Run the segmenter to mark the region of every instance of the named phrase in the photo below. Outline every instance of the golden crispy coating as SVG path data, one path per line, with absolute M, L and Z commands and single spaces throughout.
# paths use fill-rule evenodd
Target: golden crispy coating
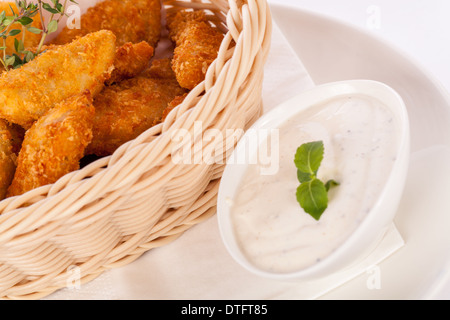
M 127 43 L 122 46 L 116 48 L 114 63 L 114 68 L 110 76 L 106 81 L 105 84 L 110 85 L 136 76 L 145 70 L 149 68 L 151 59 L 154 53 L 154 48 L 149 45 L 146 41 L 144 41 L 137 43 Z M 59 48 L 64 45 L 49 44 L 41 47 L 41 52 L 50 51 Z M 29 49 L 29 50 L 36 53 L 37 46 Z
M 127 43 L 122 46 L 117 48 L 114 64 L 114 69 L 111 75 L 111 78 L 106 81 L 107 86 L 136 76 L 149 67 L 151 58 L 153 57 L 154 52 L 154 48 L 150 46 L 147 42 L 143 41 L 135 44 L 131 43 Z
M 175 108 L 183 102 L 187 95 L 187 93 L 184 94 L 179 96 L 176 96 L 168 105 L 164 110 L 163 112 L 160 120 L 159 123 L 164 121 L 168 114 Z M 155 124 L 157 124 L 156 122 Z
M 65 27 L 52 43 L 59 44 L 65 44 L 80 36 L 104 29 L 114 32 L 117 38 L 117 46 L 121 46 L 128 42 L 137 43 L 142 41 L 146 41 L 154 48 L 160 39 L 161 29 L 161 7 L 160 0 L 105 0 L 88 9 L 86 13 L 82 15 L 80 23 L 81 29 L 70 29 Z
M 42 46 L 40 50 L 40 53 L 45 53 L 43 52 L 48 51 L 56 49 L 62 47 L 62 45 L 50 44 L 46 44 Z M 36 54 L 38 47 L 39 46 L 35 46 L 28 48 L 28 50 Z
M 75 95 L 63 101 L 50 110 L 37 121 L 33 125 L 26 133 L 18 159 L 17 168 L 11 185 L 8 190 L 7 196 L 16 196 L 38 187 L 56 182 L 62 176 L 79 168 L 79 161 L 84 155 L 85 148 L 90 142 L 92 138 L 92 123 L 95 111 L 90 93 L 86 91 L 85 93 Z
M 167 28 L 169 32 L 169 37 L 172 41 L 176 43 L 180 43 L 180 37 L 183 32 L 186 28 L 187 24 L 193 22 L 198 23 L 205 22 L 206 17 L 204 11 L 200 10 L 194 11 L 178 11 L 167 15 L 166 20 L 167 18 Z
M 180 85 L 184 88 L 191 90 L 204 80 L 207 70 L 210 65 L 217 57 L 220 46 L 223 40 L 223 34 L 215 27 L 211 26 L 204 15 L 203 11 L 196 11 L 192 12 L 184 11 L 180 11 L 175 14 L 167 17 L 169 34 L 170 38 L 175 42 L 175 46 L 172 66 Z
M 160 119 L 165 108 L 173 100 L 175 96 L 181 95 L 186 91 L 179 86 L 170 69 L 172 76 L 164 74 L 163 70 L 157 70 L 159 66 L 165 66 L 164 62 L 160 64 L 157 59 L 152 67 L 152 71 L 146 72 L 134 78 L 126 80 L 114 85 L 106 87 L 94 100 L 94 104 L 96 111 L 93 130 L 94 136 L 92 143 L 87 148 L 86 154 L 94 154 L 98 156 L 106 156 L 111 154 L 121 145 L 135 138 L 151 127 Z M 152 74 L 159 74 L 161 77 L 153 77 Z
M 52 48 L 20 68 L 3 73 L 0 77 L 0 117 L 17 124 L 27 129 L 49 109 L 58 103 L 75 94 L 88 90 L 95 96 L 104 86 L 104 82 L 109 78 L 112 71 L 116 48 L 114 34 L 109 31 L 100 31 L 85 36 L 66 45 Z
M 152 63 L 149 68 L 143 71 L 140 75 L 146 78 L 157 79 L 172 79 L 172 80 L 176 79 L 175 73 L 173 72 L 172 67 L 172 60 L 168 58 L 163 58 L 161 59 L 156 59 L 152 61 Z
M 6 197 L 7 190 L 13 179 L 16 168 L 17 159 L 22 143 L 24 134 L 24 130 L 17 125 L 9 124 L 6 120 L 0 119 L 0 201 Z
M 157 59 L 153 60 L 150 66 L 150 67 L 143 71 L 140 75 L 147 78 L 158 79 L 172 79 L 172 80 L 176 79 L 175 73 L 173 71 L 171 66 L 172 64 L 172 60 L 168 58 L 160 58 L 162 59 Z
M 41 35 L 35 34 L 25 30 L 25 36 L 24 47 L 27 48 L 36 46 L 40 43 Z M 14 43 L 14 39 L 21 40 L 23 35 L 22 33 L 15 36 L 9 37 L 6 40 L 6 54 L 10 55 L 15 52 Z M 20 12 L 19 11 L 14 1 L 10 2 L 0 2 L 0 12 L 5 11 L 7 16 L 12 15 L 9 5 L 13 8 L 16 13 Z M 31 26 L 42 29 L 42 25 L 40 19 L 36 18 L 31 24 Z M 22 29 L 22 24 L 16 23 L 11 26 L 11 30 L 14 29 Z

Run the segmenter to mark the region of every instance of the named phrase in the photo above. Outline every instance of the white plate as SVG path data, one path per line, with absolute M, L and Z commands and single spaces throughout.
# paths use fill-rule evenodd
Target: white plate
M 450 97 L 441 85 L 409 58 L 388 44 L 368 33 L 324 16 L 291 7 L 279 5 L 271 5 L 272 11 L 275 20 L 304 64 L 316 84 L 360 78 L 384 82 L 396 90 L 405 100 L 411 123 L 411 163 L 404 195 L 395 222 L 406 243 L 404 247 L 380 265 L 381 285 L 380 289 L 370 291 L 366 285 L 367 275 L 363 275 L 323 297 L 327 299 L 402 299 L 449 298 L 450 236 L 450 204 L 447 194 L 450 190 Z
M 446 194 L 450 189 L 450 103 L 446 92 L 425 72 L 395 49 L 370 35 L 328 18 L 289 7 L 272 5 L 274 18 L 302 60 L 316 84 L 345 80 L 368 79 L 384 82 L 399 92 L 406 102 L 411 122 L 412 157 L 405 192 L 395 222 L 407 245 L 380 265 L 381 289 L 369 290 L 366 282 L 369 275 L 363 274 L 347 284 L 326 295 L 325 298 L 350 299 L 390 299 L 423 298 L 440 286 L 448 275 L 445 268 L 450 252 L 450 204 L 446 199 Z M 57 292 L 48 299 L 241 299 L 298 298 L 292 294 L 295 285 L 273 283 L 260 279 L 247 272 L 232 260 L 221 241 L 216 219 L 211 219 L 189 230 L 179 239 L 161 248 L 150 250 L 141 258 L 125 266 L 112 269 L 80 288 L 70 287 Z

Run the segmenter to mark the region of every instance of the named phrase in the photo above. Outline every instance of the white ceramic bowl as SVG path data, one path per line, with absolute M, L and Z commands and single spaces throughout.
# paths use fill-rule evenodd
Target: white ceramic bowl
M 352 234 L 332 253 L 327 257 L 314 265 L 297 271 L 286 273 L 275 273 L 262 270 L 251 263 L 241 249 L 235 235 L 230 209 L 241 181 L 249 165 L 238 161 L 228 162 L 221 181 L 218 197 L 218 221 L 222 239 L 231 256 L 242 266 L 253 273 L 264 277 L 280 280 L 307 279 L 314 279 L 329 275 L 358 262 L 369 254 L 377 245 L 394 219 L 403 191 L 408 169 L 410 149 L 410 135 L 408 115 L 402 98 L 391 88 L 383 83 L 367 80 L 352 80 L 325 84 L 304 92 L 277 107 L 264 115 L 250 128 L 259 132 L 270 132 L 270 129 L 278 128 L 288 119 L 308 109 L 319 105 L 328 100 L 355 94 L 377 99 L 388 107 L 399 120 L 400 126 L 400 140 L 398 154 L 386 183 L 379 197 L 371 211 Z M 243 136 L 229 159 L 238 159 L 244 153 L 252 155 L 258 151 L 258 144 L 243 143 L 248 140 Z

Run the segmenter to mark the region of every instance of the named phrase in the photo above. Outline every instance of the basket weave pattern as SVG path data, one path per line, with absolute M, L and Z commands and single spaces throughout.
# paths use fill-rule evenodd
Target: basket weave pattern
M 225 134 L 226 129 L 246 129 L 258 118 L 262 110 L 261 97 L 264 65 L 270 48 L 271 22 L 269 7 L 265 0 L 194 0 L 190 1 L 171 0 L 163 2 L 167 12 L 188 8 L 207 9 L 213 22 L 226 34 L 217 58 L 208 70 L 205 81 L 192 90 L 181 105 L 174 109 L 163 123 L 151 128 L 134 140 L 122 146 L 111 156 L 100 159 L 75 172 L 68 174 L 53 184 L 36 189 L 18 197 L 6 199 L 0 203 L 0 297 L 4 299 L 38 299 L 66 286 L 68 279 L 68 269 L 75 265 L 80 269 L 81 283 L 92 280 L 106 270 L 128 264 L 150 249 L 162 246 L 174 240 L 189 228 L 215 215 L 217 193 L 226 158 L 237 142 Z M 221 153 L 215 153 L 213 163 L 180 164 L 172 161 L 173 151 L 181 146 L 172 138 L 180 129 L 190 133 L 192 157 L 201 154 L 207 148 L 218 149 L 216 145 L 224 146 Z M 204 139 L 205 131 L 212 128 L 223 133 L 224 140 Z M 201 122 L 201 132 L 195 128 Z

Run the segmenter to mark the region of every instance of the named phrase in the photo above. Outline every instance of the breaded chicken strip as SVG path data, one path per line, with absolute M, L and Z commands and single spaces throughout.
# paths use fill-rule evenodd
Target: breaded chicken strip
M 104 29 L 114 32 L 117 38 L 117 46 L 121 46 L 128 42 L 137 43 L 142 41 L 146 41 L 154 48 L 160 39 L 161 29 L 161 5 L 160 0 L 105 0 L 88 9 L 86 13 L 82 15 L 80 23 L 81 29 L 70 29 L 65 27 L 52 43 L 59 44 L 65 44 L 80 36 Z
M 23 36 L 22 25 L 19 23 L 15 23 L 9 28 L 14 29 L 18 29 L 22 31 L 19 35 L 7 37 L 6 42 L 6 54 L 10 55 L 16 52 L 14 45 L 14 39 L 21 40 Z M 41 35 L 32 33 L 28 31 L 25 31 L 25 36 L 24 47 L 25 49 L 36 46 L 38 45 L 41 39 Z M 11 6 L 16 14 L 19 11 L 14 1 L 11 2 L 0 2 L 0 12 L 5 11 L 7 16 L 11 16 L 12 14 L 10 7 Z M 43 29 L 42 28 L 41 20 L 37 18 L 32 21 L 31 26 L 39 29 Z
M 61 102 L 51 109 L 42 117 L 27 131 L 19 154 L 17 168 L 11 185 L 8 190 L 7 197 L 19 195 L 38 187 L 56 182 L 61 177 L 79 168 L 79 161 L 83 157 L 86 146 L 92 141 L 92 124 L 95 110 L 92 104 L 92 95 L 87 91 L 81 94 L 75 95 Z
M 123 45 L 124 46 L 117 47 L 113 64 L 114 68 L 110 76 L 106 81 L 105 84 L 110 85 L 136 76 L 145 70 L 149 68 L 151 59 L 154 53 L 154 48 L 149 45 L 146 41 L 143 41 L 135 44 L 130 42 Z M 41 52 L 51 51 L 61 47 L 62 45 L 49 44 L 51 45 L 45 45 L 41 48 Z M 37 47 L 32 47 L 29 51 L 36 52 Z
M 143 71 L 140 75 L 147 78 L 156 79 L 168 79 L 175 80 L 176 78 L 171 66 L 172 64 L 172 60 L 168 58 L 162 58 L 160 59 L 154 59 L 152 62 L 150 67 Z
M 94 95 L 101 91 L 104 86 L 104 82 L 109 78 L 113 68 L 116 48 L 114 34 L 109 31 L 100 31 L 85 36 L 66 45 L 54 48 L 44 52 L 33 60 L 18 69 L 11 70 L 0 75 L 0 117 L 17 124 L 27 129 L 49 109 L 58 103 L 75 94 L 88 90 Z
M 167 17 L 167 27 L 169 31 L 169 37 L 175 42 L 175 46 L 172 66 L 180 85 L 184 88 L 191 90 L 205 79 L 206 72 L 211 63 L 217 58 L 218 52 L 224 36 L 217 28 L 212 26 L 208 21 L 203 11 L 180 11 Z
M 176 96 L 168 105 L 164 110 L 162 114 L 161 118 L 159 122 L 164 122 L 164 121 L 170 112 L 174 109 L 184 101 L 187 95 L 187 93 L 184 94 L 179 96 Z
M 24 134 L 24 130 L 20 127 L 16 125 L 10 124 L 5 119 L 0 119 L 0 201 L 6 197 L 7 190 L 13 179 L 16 169 L 17 159 L 22 143 Z
M 183 31 L 185 30 L 188 23 L 198 23 L 205 22 L 206 17 L 205 16 L 205 12 L 201 10 L 196 10 L 194 11 L 178 11 L 167 14 L 166 18 L 167 22 L 167 29 L 169 33 L 169 37 L 173 42 L 178 43 L 181 41 L 180 38 Z
M 166 107 L 176 96 L 184 94 L 186 91 L 179 86 L 170 67 L 170 63 L 159 63 L 157 59 L 149 70 L 134 78 L 123 81 L 115 85 L 106 87 L 94 100 L 94 104 L 96 111 L 93 130 L 94 136 L 93 140 L 86 150 L 86 154 L 94 154 L 98 156 L 106 156 L 111 154 L 119 147 L 123 144 L 135 138 L 148 129 L 161 119 L 162 114 Z M 169 70 L 162 70 L 159 68 L 169 65 Z
M 113 71 L 110 78 L 106 82 L 107 86 L 136 76 L 146 69 L 150 66 L 150 61 L 154 53 L 154 48 L 149 45 L 146 41 L 134 44 L 132 43 L 127 43 L 122 46 L 117 48 Z

